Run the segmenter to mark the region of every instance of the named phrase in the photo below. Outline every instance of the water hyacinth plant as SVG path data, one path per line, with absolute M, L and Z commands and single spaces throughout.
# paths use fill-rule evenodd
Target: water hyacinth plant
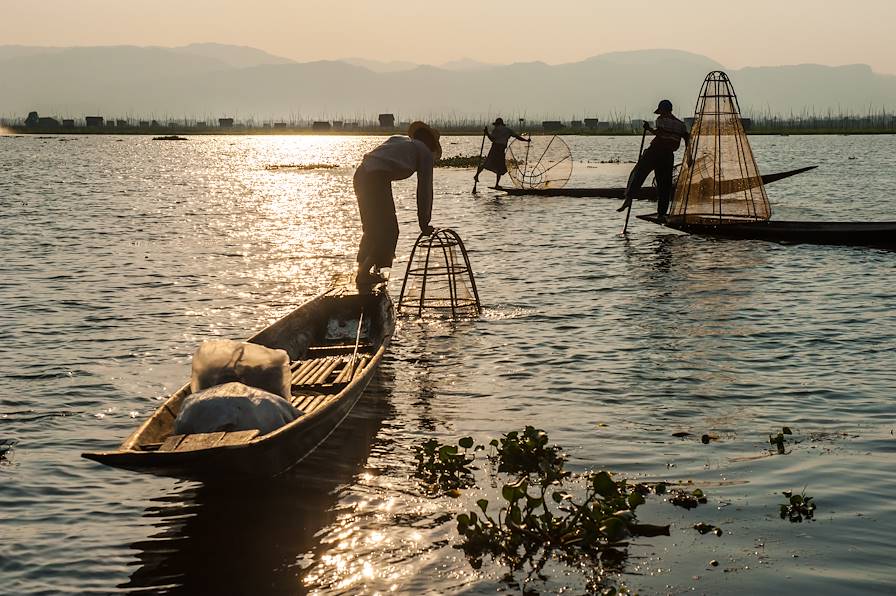
M 788 502 L 780 505 L 780 515 L 781 519 L 786 519 L 793 523 L 801 523 L 804 519 L 811 522 L 814 518 L 814 512 L 816 508 L 816 504 L 811 496 L 806 496 L 804 491 L 802 494 L 793 494 L 792 491 L 783 491 L 782 493 L 788 500 Z
M 658 526 L 638 523 L 635 510 L 644 503 L 646 494 L 665 492 L 665 484 L 631 484 L 625 479 L 614 479 L 606 470 L 575 475 L 565 469 L 566 456 L 559 446 L 552 445 L 544 431 L 528 426 L 521 432 L 511 432 L 489 442 L 494 451 L 489 456 L 494 478 L 501 488 L 499 502 L 491 503 L 485 498 L 477 500 L 477 510 L 461 513 L 456 518 L 460 542 L 455 546 L 463 551 L 474 568 L 481 568 L 485 556 L 508 566 L 511 579 L 514 572 L 525 570 L 528 582 L 534 577 L 545 579 L 540 572 L 548 562 L 555 561 L 589 571 L 595 588 L 615 590 L 603 584 L 604 570 L 619 571 L 626 557 L 625 548 L 630 537 L 669 535 L 669 525 Z M 472 466 L 478 446 L 468 437 L 453 445 L 443 445 L 432 439 L 417 447 L 418 477 L 428 486 L 438 486 L 443 492 L 472 486 Z
M 474 446 L 474 440 L 469 437 L 464 437 L 458 441 L 457 445 L 444 445 L 433 439 L 428 439 L 418 446 L 414 447 L 415 458 L 417 462 L 415 476 L 420 480 L 426 492 L 431 495 L 442 494 L 457 495 L 460 488 L 467 488 L 473 485 L 473 469 L 471 465 L 475 460 L 475 451 L 485 449 L 480 445 Z

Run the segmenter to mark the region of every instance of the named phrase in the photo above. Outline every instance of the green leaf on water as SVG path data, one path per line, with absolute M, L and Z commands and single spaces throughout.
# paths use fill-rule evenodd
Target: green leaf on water
M 613 517 L 609 517 L 601 527 L 599 528 L 602 533 L 607 536 L 607 539 L 612 542 L 617 542 L 623 539 L 626 535 L 627 531 L 625 522 L 619 518 Z
M 488 504 L 488 500 L 484 499 L 479 499 L 481 500 L 477 500 L 477 504 L 484 513 L 487 509 Z
M 593 488 L 597 493 L 606 498 L 618 495 L 617 485 L 606 471 L 602 471 L 593 476 Z
M 474 443 L 473 439 L 470 437 L 462 437 L 458 442 L 459 446 L 465 449 L 468 449 L 472 447 Z
M 784 426 L 782 430 L 783 434 L 792 435 L 792 432 L 790 428 L 786 426 Z
M 507 484 L 502 487 L 502 496 L 507 502 L 512 502 L 518 499 L 517 494 L 518 490 L 517 487 L 511 484 Z
M 644 504 L 646 502 L 643 496 L 636 492 L 632 492 L 634 493 L 629 494 L 627 501 L 630 507 L 633 509 L 640 505 Z

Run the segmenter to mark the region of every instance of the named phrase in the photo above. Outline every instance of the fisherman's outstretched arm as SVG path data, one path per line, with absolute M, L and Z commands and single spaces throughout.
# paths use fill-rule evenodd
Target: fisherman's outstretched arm
M 430 225 L 433 199 L 433 175 L 434 161 L 431 153 L 427 151 L 420 151 L 418 158 L 417 181 L 417 207 L 418 223 L 421 231 L 431 233 L 432 229 Z

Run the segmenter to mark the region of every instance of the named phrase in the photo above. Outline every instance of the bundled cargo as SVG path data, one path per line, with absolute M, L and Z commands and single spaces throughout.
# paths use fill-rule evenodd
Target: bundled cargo
M 301 414 L 288 400 L 266 391 L 237 382 L 228 382 L 192 394 L 185 399 L 182 408 L 175 421 L 174 434 L 182 434 L 242 431 L 256 429 L 263 435 L 273 431 L 297 418 Z
M 229 340 L 213 340 L 203 342 L 192 358 L 191 395 L 187 396 L 175 421 L 175 433 L 180 434 L 241 431 L 256 429 L 262 434 L 266 434 L 297 418 L 301 414 L 290 402 L 291 373 L 288 354 L 283 350 L 268 348 L 260 345 Z
M 275 394 L 289 400 L 290 396 L 291 374 L 289 366 L 289 357 L 286 351 L 271 349 L 257 344 L 226 340 L 210 340 L 202 343 L 194 355 L 192 363 L 191 389 L 194 393 L 208 388 L 226 383 L 237 382 Z

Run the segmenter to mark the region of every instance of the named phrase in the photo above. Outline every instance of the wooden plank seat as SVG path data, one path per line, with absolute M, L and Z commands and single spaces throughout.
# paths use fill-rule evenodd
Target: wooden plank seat
M 357 354 L 353 361 L 350 355 L 327 356 L 294 362 L 291 366 L 293 395 L 304 393 L 309 389 L 328 392 L 339 390 L 353 378 L 366 364 L 370 359 L 369 355 Z
M 307 415 L 330 400 L 325 398 L 331 397 L 340 392 L 353 379 L 360 374 L 371 359 L 370 355 L 365 354 L 356 356 L 353 363 L 351 357 L 327 357 L 295 362 L 291 366 L 293 371 L 292 388 L 292 404 Z
M 199 433 L 182 435 L 172 435 L 165 439 L 158 449 L 160 451 L 190 451 L 230 445 L 236 445 L 247 443 L 259 435 L 257 428 L 252 430 L 225 432 Z
M 355 353 L 355 343 L 350 344 L 327 345 L 317 346 L 313 346 L 308 348 L 307 352 L 309 356 L 320 357 L 324 356 L 352 354 Z M 360 342 L 357 347 L 357 352 L 362 352 L 370 350 L 373 346 L 368 342 Z
M 307 415 L 324 406 L 336 400 L 338 396 L 335 394 L 319 394 L 315 395 L 302 395 L 296 396 L 293 400 L 293 405 L 302 411 L 303 415 Z

